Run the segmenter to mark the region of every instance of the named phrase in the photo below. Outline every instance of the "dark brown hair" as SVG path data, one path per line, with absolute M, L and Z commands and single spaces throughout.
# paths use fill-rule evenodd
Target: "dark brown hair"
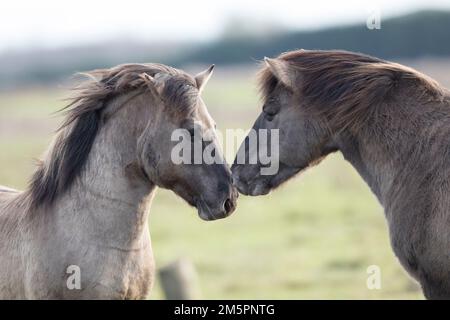
M 327 51 L 313 50 L 299 50 L 282 54 L 277 58 L 287 62 L 292 73 L 296 79 L 297 87 L 300 91 L 304 105 L 324 115 L 328 120 L 330 127 L 340 130 L 350 126 L 356 129 L 361 126 L 372 112 L 376 112 L 377 106 L 387 100 L 400 85 L 415 85 L 421 96 L 427 99 L 442 99 L 443 95 L 441 87 L 432 79 L 410 68 L 363 54 L 335 50 Z M 261 92 L 264 98 L 269 96 L 279 82 L 269 68 L 265 65 L 260 73 L 259 80 Z

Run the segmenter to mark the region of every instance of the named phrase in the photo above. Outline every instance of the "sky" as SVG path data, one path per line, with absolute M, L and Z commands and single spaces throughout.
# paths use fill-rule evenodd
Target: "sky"
M 2 0 L 0 4 L 0 51 L 26 49 L 36 47 L 59 47 L 107 41 L 112 39 L 125 38 L 149 41 L 208 41 L 219 37 L 227 24 L 234 19 L 247 19 L 258 24 L 265 23 L 295 30 L 313 29 L 340 24 L 360 23 L 365 24 L 367 18 L 377 9 L 381 14 L 381 19 L 426 8 L 442 8 L 450 10 L 450 0 L 391 0 L 365 1 L 347 0 L 333 1 L 311 0 L 275 0 L 228 0 L 224 1 L 202 0 L 177 1 L 167 0 L 147 1 L 137 0 L 118 1 L 114 0 L 87 0 L 67 1 L 41 0 L 37 1 L 13 0 Z

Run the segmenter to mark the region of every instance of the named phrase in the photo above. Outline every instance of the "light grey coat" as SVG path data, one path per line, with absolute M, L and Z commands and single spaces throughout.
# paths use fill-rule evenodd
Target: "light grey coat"
M 0 298 L 18 299 L 142 299 L 148 295 L 154 276 L 154 263 L 147 220 L 152 199 L 158 186 L 172 190 L 197 209 L 201 218 L 205 220 L 224 218 L 234 210 L 237 193 L 231 183 L 230 171 L 225 163 L 218 165 L 175 165 L 170 158 L 172 148 L 175 142 L 171 141 L 171 131 L 195 120 L 204 131 L 215 126 L 199 94 L 212 72 L 212 67 L 194 78 L 179 70 L 162 65 L 149 64 L 145 65 L 125 65 L 93 72 L 93 80 L 83 84 L 71 105 L 65 123 L 34 175 L 29 188 L 23 192 L 0 187 Z M 80 288 L 75 278 L 79 270 Z

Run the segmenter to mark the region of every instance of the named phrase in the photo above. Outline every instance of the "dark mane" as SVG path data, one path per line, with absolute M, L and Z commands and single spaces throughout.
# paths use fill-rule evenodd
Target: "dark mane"
M 58 134 L 45 159 L 38 164 L 38 168 L 33 175 L 28 189 L 24 194 L 31 208 L 35 208 L 41 205 L 50 204 L 61 194 L 66 191 L 83 168 L 88 158 L 89 153 L 102 123 L 101 115 L 103 110 L 111 99 L 125 93 L 135 90 L 138 94 L 149 90 L 146 82 L 141 75 L 145 73 L 152 76 L 158 73 L 164 73 L 172 76 L 164 88 L 162 98 L 170 103 L 174 103 L 180 108 L 186 108 L 192 105 L 192 96 L 186 88 L 190 85 L 195 86 L 195 81 L 190 76 L 179 70 L 161 64 L 126 64 L 109 69 L 95 70 L 86 74 L 90 78 L 75 88 L 76 94 L 68 105 L 63 110 L 67 115 L 62 125 L 58 130 Z
M 301 93 L 303 101 L 312 109 L 326 116 L 331 127 L 342 129 L 350 126 L 356 129 L 364 123 L 370 113 L 376 111 L 376 107 L 390 97 L 395 89 L 405 85 L 416 85 L 419 96 L 431 99 L 442 99 L 443 91 L 437 82 L 415 70 L 399 64 L 386 61 L 377 58 L 362 54 L 343 51 L 298 50 L 280 55 L 278 58 L 288 62 L 294 74 L 298 74 L 298 87 Z M 267 97 L 277 85 L 278 81 L 267 66 L 261 70 L 259 80 L 262 96 Z

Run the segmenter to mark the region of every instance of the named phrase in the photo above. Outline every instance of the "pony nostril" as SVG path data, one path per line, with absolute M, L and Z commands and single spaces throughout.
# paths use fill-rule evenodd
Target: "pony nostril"
M 226 213 L 230 213 L 228 212 L 232 211 L 233 207 L 233 204 L 231 200 L 229 199 L 227 199 L 224 203 L 224 209 Z

